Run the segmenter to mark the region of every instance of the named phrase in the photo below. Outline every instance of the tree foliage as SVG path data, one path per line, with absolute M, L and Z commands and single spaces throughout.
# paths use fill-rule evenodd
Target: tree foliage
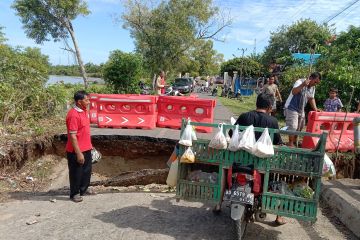
M 268 65 L 274 59 L 276 59 L 278 63 L 284 63 L 290 61 L 292 53 L 310 53 L 310 49 L 314 46 L 317 46 L 317 51 L 321 53 L 326 42 L 331 36 L 332 32 L 327 25 L 323 24 L 318 24 L 314 21 L 309 19 L 300 20 L 293 24 L 289 26 L 284 25 L 279 28 L 276 32 L 272 32 L 270 37 L 269 44 L 265 49 L 263 56 L 263 64 Z
M 2 56 L 0 63 L 0 117 L 2 125 L 7 125 L 19 122 L 25 122 L 26 124 L 37 119 L 47 117 L 57 113 L 57 111 L 64 106 L 64 102 L 59 101 L 58 95 L 62 93 L 57 92 L 56 88 L 46 88 L 45 84 L 48 78 L 48 57 L 41 54 L 39 48 L 13 48 L 5 44 L 0 44 L 0 56 Z
M 111 87 L 112 87 L 115 93 L 139 93 L 139 88 L 138 84 L 142 75 L 142 59 L 139 55 L 131 53 L 125 53 L 119 50 L 114 50 L 110 55 L 109 59 L 104 66 L 104 72 L 103 74 L 105 82 Z
M 75 50 L 70 48 L 65 49 L 72 52 L 76 55 L 78 62 L 84 81 L 85 87 L 87 87 L 87 78 L 85 69 L 81 57 L 80 50 L 78 46 L 72 22 L 78 15 L 87 15 L 90 13 L 85 2 L 81 0 L 15 0 L 13 6 L 21 20 L 27 36 L 35 40 L 35 42 L 39 44 L 45 41 L 50 41 L 50 37 L 55 41 L 65 40 L 71 37 Z
M 352 91 L 352 86 L 355 87 L 355 93 L 351 104 L 352 110 L 355 110 L 357 105 L 357 101 L 359 101 L 360 91 L 359 87 L 360 85 L 360 27 L 350 26 L 348 30 L 339 34 L 334 42 L 329 46 L 324 49 L 324 53 L 320 58 L 316 68 L 321 69 L 324 80 L 318 90 L 317 95 L 320 101 L 324 101 L 328 96 L 329 87 L 335 87 L 339 89 L 339 96 L 343 102 L 343 104 L 347 103 L 350 99 L 350 95 Z
M 147 69 L 153 73 L 161 69 L 172 72 L 180 61 L 188 61 L 184 56 L 189 56 L 190 49 L 195 48 L 198 40 L 216 38 L 217 34 L 229 24 L 223 18 L 221 22 L 214 20 L 218 13 L 218 9 L 212 6 L 212 0 L 175 0 L 163 1 L 157 6 L 153 8 L 137 0 L 129 0 L 126 9 L 128 10 L 121 16 L 124 23 L 124 28 L 129 29 L 131 34 L 135 41 L 136 51 L 142 55 Z
M 260 63 L 249 57 L 239 57 L 227 61 L 222 64 L 221 67 L 221 75 L 225 74 L 224 73 L 224 72 L 228 72 L 230 76 L 233 76 L 233 71 L 237 71 L 239 76 L 249 77 L 253 77 L 260 76 L 261 74 L 262 65 Z

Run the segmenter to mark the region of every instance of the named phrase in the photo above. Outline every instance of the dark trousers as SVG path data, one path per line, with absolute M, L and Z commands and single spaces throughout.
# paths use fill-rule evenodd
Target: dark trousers
M 77 158 L 75 153 L 73 153 L 67 152 L 68 166 L 69 171 L 70 191 L 70 198 L 72 198 L 77 194 L 83 195 L 89 187 L 92 169 L 92 163 L 91 150 L 83 152 L 83 153 L 85 160 L 84 164 L 82 165 L 81 165 L 77 162 Z

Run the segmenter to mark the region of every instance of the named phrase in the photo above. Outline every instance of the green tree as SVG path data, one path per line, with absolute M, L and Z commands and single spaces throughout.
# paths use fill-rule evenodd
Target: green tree
M 352 110 L 356 110 L 357 102 L 359 101 L 358 96 L 360 96 L 360 89 L 357 87 L 360 86 L 360 27 L 350 26 L 348 30 L 340 33 L 332 43 L 332 44 L 326 47 L 316 66 L 323 74 L 323 80 L 317 91 L 317 97 L 321 103 L 327 98 L 330 87 L 335 87 L 339 89 L 339 96 L 343 102 L 343 104 L 347 103 L 350 99 L 350 95 L 352 91 L 352 86 L 355 87 L 355 93 L 351 103 Z
M 267 66 L 275 59 L 279 63 L 283 63 L 291 61 L 291 53 L 309 53 L 311 48 L 314 46 L 317 46 L 317 51 L 321 53 L 326 41 L 331 37 L 332 32 L 327 25 L 323 24 L 319 24 L 314 21 L 309 19 L 300 20 L 293 24 L 289 26 L 284 25 L 279 28 L 276 32 L 272 32 L 270 38 L 269 45 L 265 49 L 262 59 L 263 64 Z
M 260 75 L 261 73 L 262 65 L 258 62 L 251 58 L 247 57 L 239 57 L 227 61 L 221 64 L 221 75 L 225 74 L 224 73 L 224 72 L 228 72 L 230 76 L 233 76 L 233 71 L 237 71 L 239 76 L 243 75 L 245 77 L 256 77 Z
M 4 33 L 3 32 L 4 27 L 0 26 L 0 44 L 4 44 L 7 40 Z
M 213 42 L 210 40 L 199 40 L 192 54 L 194 60 L 198 62 L 199 64 L 199 75 L 205 76 L 208 75 L 213 75 L 218 74 L 220 69 L 220 65 L 223 61 L 223 55 L 218 53 L 217 52 L 217 51 L 213 49 Z
M 64 40 L 66 44 L 70 34 L 75 50 L 74 50 L 69 47 L 67 50 L 73 52 L 76 56 L 84 82 L 85 88 L 87 87 L 87 77 L 81 56 L 80 50 L 76 38 L 72 22 L 79 14 L 85 16 L 90 13 L 85 2 L 81 0 L 15 0 L 13 7 L 16 11 L 22 22 L 27 36 L 35 40 L 35 42 L 39 44 L 49 40 L 50 35 L 54 41 Z
M 109 86 L 113 88 L 115 93 L 139 93 L 139 87 L 138 85 L 142 75 L 142 66 L 143 64 L 142 59 L 139 55 L 131 53 L 125 53 L 119 50 L 114 50 L 110 55 L 109 59 L 104 66 L 103 76 L 105 81 Z
M 176 0 L 162 1 L 154 9 L 137 0 L 128 0 L 126 7 L 126 12 L 122 15 L 123 27 L 130 30 L 131 35 L 135 41 L 136 51 L 142 55 L 147 69 L 152 73 L 156 72 L 160 69 L 167 71 L 174 71 L 176 65 L 182 60 L 188 61 L 184 56 L 189 56 L 189 49 L 194 48 L 198 39 L 214 39 L 220 31 L 230 24 L 224 19 L 219 20 L 217 17 L 219 12 L 217 8 L 212 6 L 212 0 Z

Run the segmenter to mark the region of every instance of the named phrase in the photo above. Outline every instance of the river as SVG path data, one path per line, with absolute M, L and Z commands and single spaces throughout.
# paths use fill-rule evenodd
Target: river
M 78 84 L 80 83 L 81 85 L 83 82 L 83 81 L 82 77 L 72 76 L 66 76 L 50 75 L 47 83 L 48 85 L 57 83 L 61 82 L 65 83 Z M 89 77 L 88 80 L 90 82 L 95 82 L 103 84 L 104 82 L 104 80 L 100 78 L 93 78 Z

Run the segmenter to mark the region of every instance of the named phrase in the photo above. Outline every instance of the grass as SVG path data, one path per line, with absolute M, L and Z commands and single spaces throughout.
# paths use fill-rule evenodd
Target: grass
M 237 99 L 231 99 L 224 97 L 222 97 L 218 96 L 217 98 L 221 103 L 222 105 L 226 107 L 236 116 L 238 116 L 243 113 L 257 109 L 256 108 L 256 100 L 257 96 L 258 95 L 254 94 L 250 96 L 243 96 L 241 101 Z M 279 125 L 280 128 L 284 126 L 285 126 L 285 120 L 283 114 L 282 116 L 282 112 L 278 111 L 276 115 Z

